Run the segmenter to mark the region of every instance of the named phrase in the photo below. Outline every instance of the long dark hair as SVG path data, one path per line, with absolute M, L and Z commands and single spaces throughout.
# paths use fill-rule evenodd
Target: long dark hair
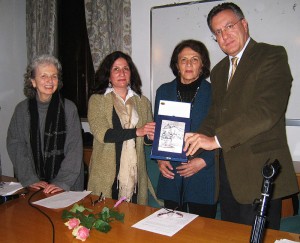
M 190 48 L 199 54 L 201 58 L 203 64 L 201 78 L 205 78 L 209 77 L 210 73 L 210 68 L 211 64 L 210 62 L 209 53 L 205 45 L 201 42 L 196 40 L 190 39 L 186 40 L 184 40 L 178 44 L 175 48 L 171 57 L 170 66 L 171 69 L 176 78 L 179 78 L 179 71 L 177 66 L 178 62 L 178 56 L 181 51 L 185 48 L 189 47 Z
M 142 93 L 141 90 L 142 83 L 137 69 L 130 56 L 120 51 L 116 51 L 106 56 L 100 65 L 95 75 L 95 85 L 93 89 L 93 93 L 104 94 L 106 90 L 106 89 L 109 85 L 109 80 L 111 69 L 114 63 L 118 58 L 122 58 L 126 60 L 129 66 L 131 74 L 130 86 L 132 90 L 138 94 L 140 97 Z

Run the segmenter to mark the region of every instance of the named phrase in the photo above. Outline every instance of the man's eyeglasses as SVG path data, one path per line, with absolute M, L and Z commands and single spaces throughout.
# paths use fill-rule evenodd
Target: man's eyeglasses
M 165 212 L 160 213 L 156 216 L 160 218 L 174 217 L 177 218 L 182 218 L 183 216 L 183 214 L 177 211 L 174 211 L 178 208 L 176 208 L 173 210 L 166 208 L 164 208 Z
M 227 24 L 227 25 L 220 29 L 217 29 L 213 34 L 213 36 L 212 36 L 215 41 L 221 37 L 222 37 L 222 34 L 227 33 L 231 33 L 235 29 L 235 25 L 240 21 L 244 18 L 242 18 L 240 19 L 234 23 Z
M 94 201 L 93 201 L 91 197 L 91 202 L 92 206 L 94 206 L 98 203 L 104 200 L 105 200 L 105 198 L 102 192 L 101 193 L 98 199 Z

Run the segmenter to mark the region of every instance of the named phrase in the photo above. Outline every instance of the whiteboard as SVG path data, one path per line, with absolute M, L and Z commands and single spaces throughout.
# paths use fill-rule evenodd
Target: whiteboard
M 215 6 L 226 1 L 218 0 L 212 1 L 199 1 L 152 7 L 151 12 L 151 93 L 150 99 L 154 104 L 156 90 L 162 84 L 170 81 L 175 78 L 169 67 L 170 60 L 173 50 L 178 43 L 185 39 L 196 39 L 202 41 L 209 50 L 211 62 L 211 68 L 226 55 L 220 49 L 217 43 L 212 39 L 212 35 L 207 25 L 207 16 L 210 10 Z M 258 42 L 264 42 L 276 45 L 281 45 L 285 47 L 287 51 L 291 70 L 294 80 L 292 86 L 291 94 L 286 115 L 287 119 L 300 119 L 300 17 L 300 0 L 237 0 L 232 2 L 236 3 L 242 10 L 245 16 L 248 21 L 250 36 Z

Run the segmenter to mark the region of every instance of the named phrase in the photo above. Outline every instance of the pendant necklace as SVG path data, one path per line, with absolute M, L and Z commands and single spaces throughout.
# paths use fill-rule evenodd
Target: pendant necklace
M 197 94 L 200 87 L 201 86 L 198 86 L 194 95 L 190 102 L 191 104 L 191 109 L 193 106 L 193 104 L 195 100 L 195 98 Z M 177 91 L 177 100 L 182 101 L 180 102 L 184 102 L 181 96 L 179 89 Z

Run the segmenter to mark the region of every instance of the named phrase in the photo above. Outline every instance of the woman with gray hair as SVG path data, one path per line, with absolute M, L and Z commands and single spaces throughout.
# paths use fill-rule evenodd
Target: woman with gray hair
M 57 59 L 50 55 L 42 55 L 35 58 L 28 66 L 24 78 L 24 93 L 27 98 L 19 103 L 16 107 L 8 129 L 7 140 L 7 150 L 14 167 L 15 175 L 24 188 L 28 186 L 34 189 L 42 189 L 46 193 L 53 193 L 64 190 L 83 190 L 83 166 L 82 157 L 83 149 L 82 145 L 81 126 L 76 106 L 69 100 L 63 98 L 59 91 L 62 86 L 61 74 L 62 70 L 61 65 Z

